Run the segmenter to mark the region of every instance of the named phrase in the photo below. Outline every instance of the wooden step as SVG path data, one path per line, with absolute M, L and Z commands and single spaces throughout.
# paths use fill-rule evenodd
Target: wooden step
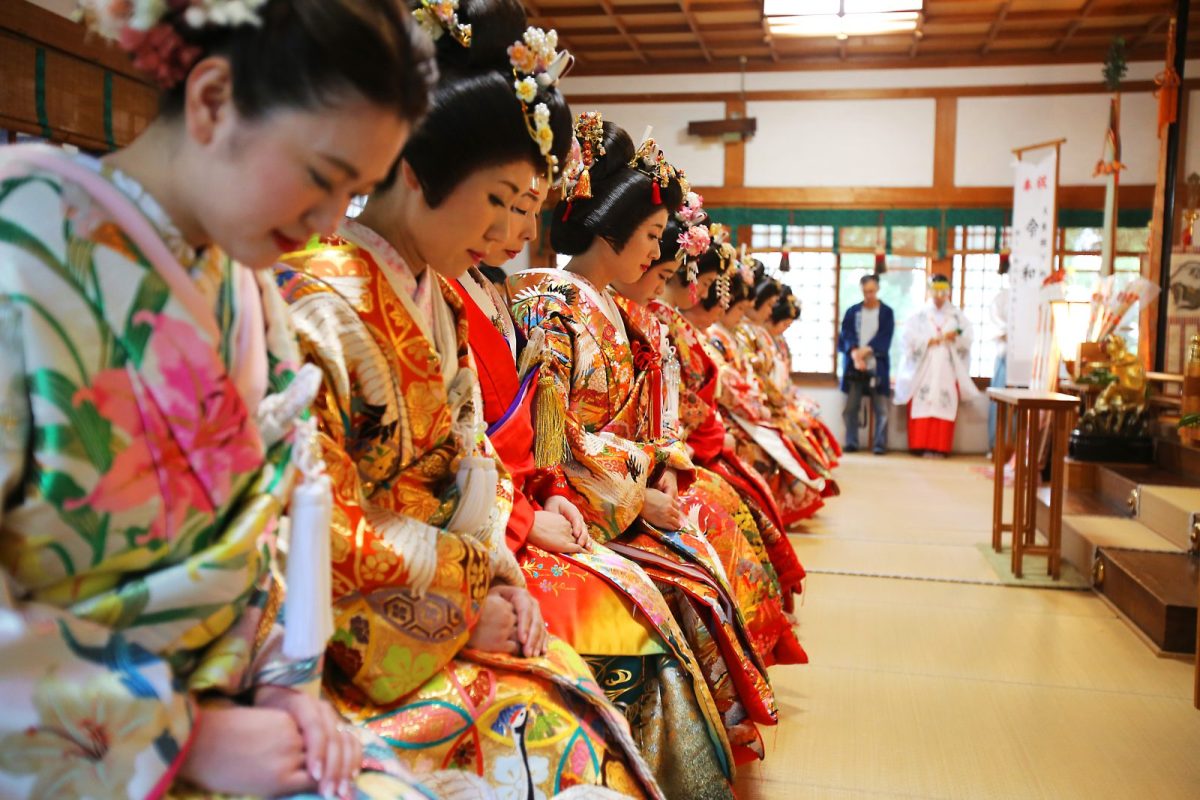
M 1188 486 L 1143 484 L 1139 488 L 1138 513 L 1139 521 L 1183 550 L 1194 549 L 1192 538 L 1193 521 L 1200 511 L 1200 488 Z
M 1063 559 L 1072 564 L 1081 574 L 1091 575 L 1096 555 L 1100 547 L 1159 551 L 1179 553 L 1183 551 L 1136 520 L 1104 514 L 1063 515 L 1061 545 Z
M 1090 490 L 1076 489 L 1072 484 L 1066 491 L 1063 501 L 1063 516 L 1076 516 L 1083 515 L 1125 517 L 1129 516 L 1123 505 L 1106 502 L 1104 498 Z M 1049 531 L 1049 515 L 1050 487 L 1043 486 L 1038 489 L 1035 516 L 1037 530 L 1044 535 Z
M 1151 552 L 1101 546 L 1098 555 L 1100 567 L 1096 588 L 1163 653 L 1193 653 L 1196 648 L 1197 599 L 1200 588 L 1200 562 L 1184 553 Z

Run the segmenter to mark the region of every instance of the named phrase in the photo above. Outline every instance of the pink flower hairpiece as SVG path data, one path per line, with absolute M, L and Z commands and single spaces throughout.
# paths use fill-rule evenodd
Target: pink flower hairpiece
M 79 0 L 76 18 L 82 20 L 91 31 L 116 43 L 131 56 L 133 65 L 153 78 L 160 87 L 168 89 L 182 81 L 203 52 L 201 48 L 187 43 L 179 31 L 180 26 L 196 30 L 212 27 L 235 27 L 243 25 L 261 25 L 261 19 L 258 12 L 269 0 Z
M 689 227 L 696 225 L 707 219 L 707 213 L 703 208 L 703 197 L 694 191 L 686 194 L 683 204 L 676 213 L 676 219 L 682 224 Z
M 551 153 L 553 145 L 553 132 L 550 126 L 550 113 L 547 104 L 536 102 L 540 92 L 553 88 L 574 63 L 574 58 L 567 50 L 557 51 L 558 35 L 554 28 L 548 31 L 532 26 L 527 28 L 521 39 L 515 42 L 507 50 L 514 80 L 513 86 L 525 119 L 527 130 L 547 163 L 547 180 L 552 185 L 561 173 L 557 157 Z
M 712 243 L 711 237 L 707 226 L 698 225 L 681 232 L 677 239 L 681 252 L 693 258 L 697 258 L 705 253 Z

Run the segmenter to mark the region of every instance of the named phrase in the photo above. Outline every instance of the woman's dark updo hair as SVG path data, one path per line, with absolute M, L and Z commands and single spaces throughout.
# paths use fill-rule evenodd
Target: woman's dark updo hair
M 789 304 L 789 298 L 793 298 L 793 293 L 790 287 L 785 286 L 772 307 L 772 312 L 769 319 L 772 324 L 782 322 L 786 320 L 793 321 L 799 318 L 800 314 L 800 309 L 798 303 L 793 302 Z
M 514 77 L 506 49 L 522 37 L 527 25 L 524 8 L 515 0 L 465 0 L 458 10 L 459 23 L 472 25 L 471 48 L 464 48 L 449 35 L 442 35 L 437 42 L 438 64 L 442 77 L 433 93 L 427 115 L 408 140 L 402 155 L 416 174 L 428 206 L 437 207 L 470 175 L 487 168 L 524 160 L 533 165 L 538 175 L 545 175 L 548 161 L 531 135 L 514 88 Z M 529 109 L 542 102 L 548 107 L 553 140 L 551 154 L 565 165 L 574 128 L 570 108 L 557 87 L 540 88 Z
M 380 107 L 391 108 L 402 120 L 415 121 L 425 112 L 436 72 L 432 45 L 406 9 L 403 0 L 271 0 L 258 10 L 262 25 L 211 26 L 196 30 L 179 19 L 173 26 L 185 43 L 199 48 L 203 57 L 221 55 L 231 64 L 233 101 L 240 115 L 255 120 L 278 108 L 307 109 L 334 106 L 353 93 Z M 162 95 L 159 112 L 166 118 L 178 117 L 183 110 L 186 81 L 182 79 Z
M 652 197 L 652 178 L 627 164 L 635 155 L 636 146 L 626 131 L 610 122 L 603 122 L 603 155 L 597 155 L 590 171 L 592 198 L 572 201 L 569 217 L 563 220 L 568 205 L 566 200 L 560 201 L 553 214 L 550 235 L 551 246 L 557 253 L 573 256 L 586 252 L 598 236 L 619 252 L 623 250 L 636 230 L 657 210 L 664 207 L 672 216 L 683 202 L 683 189 L 677 178 L 673 178 L 666 187 L 660 187 L 660 204 L 654 204 Z
M 767 277 L 763 277 L 756 285 L 754 289 L 754 308 L 760 309 L 769 302 L 782 295 L 784 287 L 780 282 L 772 278 Z

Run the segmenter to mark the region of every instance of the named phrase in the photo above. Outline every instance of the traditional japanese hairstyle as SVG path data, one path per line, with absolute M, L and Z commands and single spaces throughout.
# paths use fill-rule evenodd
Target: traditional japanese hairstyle
M 468 176 L 488 167 L 525 159 L 552 181 L 557 177 L 557 165 L 565 161 L 571 142 L 572 120 L 570 110 L 557 85 L 556 70 L 565 69 L 566 58 L 549 58 L 557 37 L 526 26 L 525 10 L 517 0 L 443 0 L 439 3 L 417 0 L 419 12 L 427 25 L 443 30 L 436 40 L 438 66 L 443 76 L 435 89 L 427 116 L 411 135 L 401 156 L 413 169 L 429 206 L 436 207 Z M 528 90 L 528 78 L 537 88 Z
M 768 277 L 764 274 L 760 280 L 754 285 L 754 305 L 756 309 L 760 309 L 768 303 L 773 301 L 783 295 L 784 285 L 774 278 Z M 765 266 L 763 271 L 765 274 Z
M 600 121 L 599 136 L 582 128 L 592 147 L 591 163 L 586 166 L 590 196 L 575 196 L 583 171 L 577 167 L 564 190 L 564 199 L 558 203 L 552 218 L 550 241 L 554 251 L 567 255 L 578 255 L 588 250 L 598 236 L 619 252 L 623 249 L 639 226 L 659 208 L 665 208 L 672 214 L 680 207 L 686 189 L 678 171 L 658 157 L 657 147 L 651 154 L 645 143 L 637 149 L 627 132 L 612 123 Z M 586 151 L 582 141 L 581 151 Z
M 377 105 L 393 108 L 401 119 L 416 121 L 425 110 L 436 71 L 429 42 L 398 0 L 81 0 L 79 16 L 89 28 L 131 54 L 133 65 L 151 77 L 163 91 L 160 112 L 166 118 L 182 114 L 186 78 L 197 61 L 218 54 L 231 64 L 233 101 L 239 113 L 249 118 L 260 117 L 274 108 L 314 108 L 335 105 L 342 94 L 356 94 Z
M 773 305 L 770 321 L 773 324 L 785 321 L 792 321 L 800 318 L 800 306 L 790 287 L 784 286 L 782 292 Z

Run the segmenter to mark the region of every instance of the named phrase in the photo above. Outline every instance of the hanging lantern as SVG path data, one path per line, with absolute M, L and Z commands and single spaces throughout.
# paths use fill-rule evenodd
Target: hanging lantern
M 790 250 L 783 250 L 778 269 L 779 272 L 786 273 L 791 271 L 790 262 Z
M 887 272 L 886 257 L 886 251 L 882 246 L 876 248 L 874 262 L 874 273 L 876 276 L 881 275 Z
M 1005 246 L 999 252 L 999 267 L 998 271 L 1000 275 L 1004 275 L 1008 273 L 1010 269 L 1011 252 L 1011 248 Z

